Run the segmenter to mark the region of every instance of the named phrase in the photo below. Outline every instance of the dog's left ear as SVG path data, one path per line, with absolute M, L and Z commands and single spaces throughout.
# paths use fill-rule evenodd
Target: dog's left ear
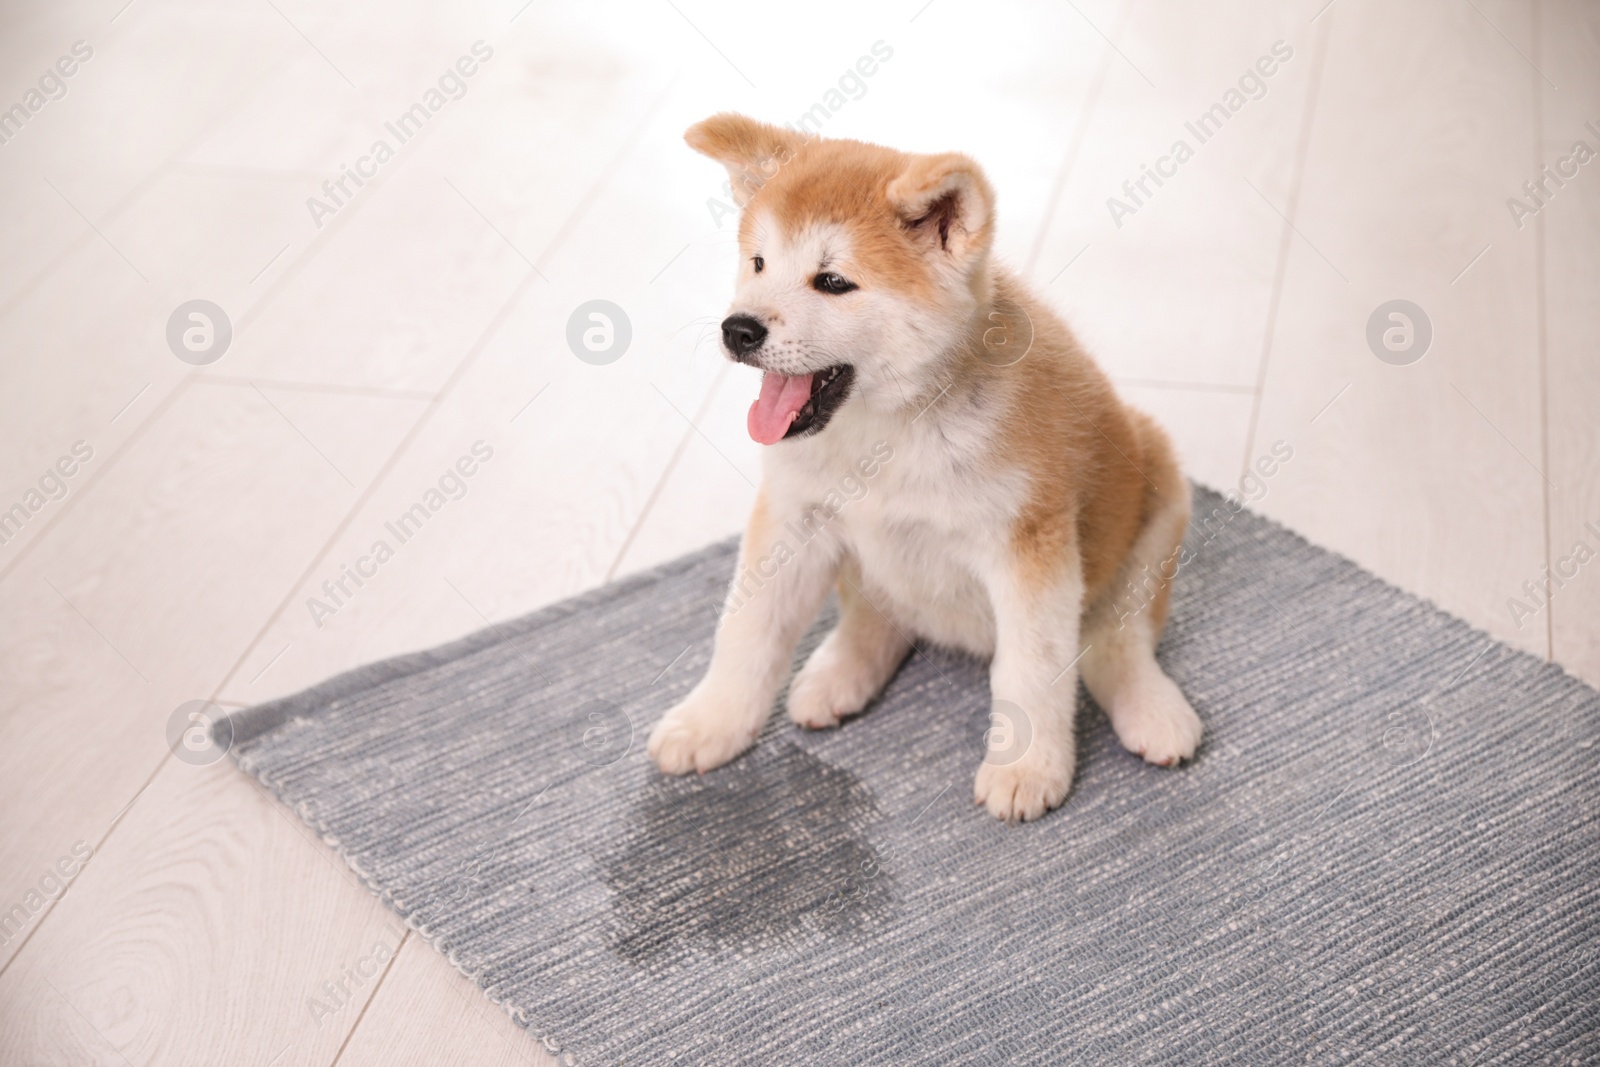
M 930 156 L 913 156 L 905 171 L 889 183 L 885 193 L 906 227 L 921 244 L 960 260 L 986 248 L 992 237 L 994 206 L 993 190 L 978 164 L 968 157 L 954 152 Z

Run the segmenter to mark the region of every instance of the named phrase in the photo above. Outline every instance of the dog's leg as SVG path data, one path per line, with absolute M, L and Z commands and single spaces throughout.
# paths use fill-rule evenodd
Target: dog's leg
M 1044 571 L 1018 560 L 1013 552 L 988 583 L 996 624 L 996 648 L 990 670 L 991 716 L 985 758 L 976 775 L 975 797 L 992 815 L 1005 820 L 1033 820 L 1061 803 L 1071 786 L 1075 765 L 1074 717 L 1077 693 L 1075 669 L 1083 595 L 1081 568 L 1075 548 Z
M 739 562 L 717 634 L 708 672 L 683 701 L 668 711 L 649 734 L 648 753 L 664 773 L 703 772 L 722 765 L 749 747 L 761 730 L 788 670 L 796 643 L 817 612 L 838 569 L 839 547 L 825 529 L 803 544 L 793 545 L 780 520 L 772 515 L 764 493 L 757 499 L 742 542 Z
M 1085 618 L 1084 639 L 1088 648 L 1081 665 L 1086 686 L 1107 714 L 1122 745 L 1151 763 L 1169 767 L 1193 756 L 1202 734 L 1202 723 L 1174 682 L 1166 675 L 1157 662 L 1155 652 L 1166 617 L 1171 580 L 1176 574 L 1183 535 L 1188 521 L 1190 496 L 1188 484 L 1173 470 L 1161 493 L 1153 493 L 1151 514 L 1114 583 Z
M 839 622 L 807 660 L 791 685 L 788 700 L 789 717 L 799 725 L 817 729 L 835 726 L 845 717 L 860 712 L 888 681 L 911 648 L 910 642 L 863 593 L 861 570 L 853 557 L 846 557 L 841 568 L 838 586 Z

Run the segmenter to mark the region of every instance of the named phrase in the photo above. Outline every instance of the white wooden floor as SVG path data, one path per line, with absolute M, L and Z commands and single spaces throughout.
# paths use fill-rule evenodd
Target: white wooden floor
M 681 553 L 739 528 L 759 460 L 742 427 L 754 377 L 719 360 L 711 331 L 731 289 L 733 221 L 713 215 L 723 175 L 680 143 L 685 126 L 719 108 L 794 121 L 880 40 L 893 53 L 824 129 L 922 150 L 963 149 L 985 162 L 1001 195 L 1001 248 L 1070 318 L 1130 399 L 1167 423 L 1197 479 L 1226 487 L 1279 440 L 1294 450 L 1257 507 L 1501 638 L 1600 684 L 1600 562 L 1583 565 L 1538 612 L 1507 606 L 1600 527 L 1600 162 L 1581 166 L 1519 227 L 1506 203 L 1581 140 L 1600 151 L 1600 8 L 1583 0 L 1281 0 L 856 4 L 761 16 L 730 0 L 316 4 L 300 0 L 39 0 L 0 9 L 0 108 L 19 101 L 81 39 L 93 54 L 0 150 L 0 509 L 20 504 L 73 445 L 92 453 L 0 550 L 0 909 L 24 908 L 0 949 L 0 1062 L 23 1064 L 545 1064 L 550 1060 L 423 941 L 398 930 L 331 852 L 226 761 L 197 767 L 173 756 L 164 732 L 174 708 L 196 698 L 242 707 L 362 662 L 439 642 Z M 428 525 L 319 628 L 305 604 L 480 439 L 494 455 Z M 305 206 L 480 39 L 494 54 L 320 229 Z M 1279 40 L 1293 51 L 1253 98 L 1118 227 L 1105 203 L 1161 156 Z M 569 313 L 595 297 L 617 302 L 632 320 L 632 347 L 609 367 L 580 363 L 563 341 Z M 178 304 L 199 297 L 223 307 L 235 333 L 221 361 L 194 368 L 168 350 L 164 326 Z M 1391 366 L 1367 347 L 1368 315 L 1397 297 L 1424 308 L 1434 339 L 1419 363 Z

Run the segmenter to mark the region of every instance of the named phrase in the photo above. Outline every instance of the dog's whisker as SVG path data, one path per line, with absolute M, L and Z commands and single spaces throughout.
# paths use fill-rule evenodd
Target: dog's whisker
M 703 317 L 693 319 L 674 330 L 670 336 L 676 336 L 685 330 L 698 325 L 703 330 L 709 325 L 717 323 L 719 321 L 713 318 Z

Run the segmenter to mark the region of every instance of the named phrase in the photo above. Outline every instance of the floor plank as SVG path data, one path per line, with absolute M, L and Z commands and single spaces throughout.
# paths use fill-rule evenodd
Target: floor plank
M 1593 295 L 1600 290 L 1600 166 L 1592 162 L 1558 190 L 1532 222 L 1513 236 L 1509 217 L 1500 227 L 1507 240 L 1542 242 L 1542 300 L 1545 329 L 1546 461 L 1551 481 L 1547 561 L 1560 584 L 1545 594 L 1542 576 L 1526 576 L 1549 606 L 1543 609 L 1522 589 L 1508 589 L 1506 610 L 1525 628 L 1545 622 L 1550 637 L 1552 658 L 1594 686 L 1600 684 L 1600 567 L 1580 561 L 1586 550 L 1600 555 L 1600 330 L 1600 308 Z M 1546 85 L 1535 70 L 1527 73 L 1543 106 L 1540 121 L 1543 143 L 1526 165 L 1527 178 L 1532 179 L 1537 167 L 1570 156 L 1577 140 L 1600 153 L 1600 10 L 1591 4 L 1553 0 L 1539 3 L 1540 43 L 1532 57 L 1559 88 Z
M 225 761 L 202 767 L 167 758 L 146 794 L 74 882 L 18 960 L 0 976 L 0 1059 L 8 1063 L 132 1064 L 271 1062 L 278 1065 L 330 1064 L 376 985 L 372 961 L 405 936 L 397 920 L 296 817 Z
M 1125 31 L 1127 59 L 1112 62 L 1083 146 L 1052 215 L 1031 275 L 1063 311 L 1092 353 L 1112 375 L 1240 387 L 1254 387 L 1284 223 L 1274 209 L 1285 204 L 1313 63 L 1315 31 L 1293 5 L 1238 2 L 1187 8 L 1135 4 Z M 1187 127 L 1221 101 L 1263 55 L 1274 74 L 1260 81 L 1259 98 L 1248 100 L 1203 142 Z M 1157 163 L 1177 173 L 1159 185 L 1147 179 L 1142 192 L 1124 190 Z M 1185 163 L 1160 163 L 1181 139 L 1194 154 Z M 1281 62 L 1270 53 L 1279 40 L 1292 56 Z
M 285 61 L 289 44 L 277 31 L 289 32 L 269 9 L 241 5 L 156 5 L 112 22 L 116 9 L 72 5 L 66 18 L 37 28 L 41 35 L 21 70 L 41 72 L 80 40 L 89 54 L 66 82 L 66 94 L 41 109 L 3 148 L 7 165 L 3 181 L 7 196 L 8 256 L 0 258 L 0 316 L 14 313 L 16 302 L 67 255 L 77 252 L 113 262 L 120 271 L 151 273 L 124 243 L 120 227 L 133 218 L 129 196 L 166 172 L 174 157 L 237 108 L 243 97 Z M 36 76 L 9 79 L 7 91 L 21 93 Z M 120 248 L 137 267 L 129 268 L 115 249 Z M 137 94 L 137 103 L 130 107 L 130 91 Z
M 10 682 L 0 696 L 0 801 L 9 827 L 0 844 L 7 907 L 78 839 L 98 848 L 120 811 L 133 801 L 167 750 L 166 723 L 180 703 L 208 696 L 356 491 L 310 441 L 253 389 L 192 387 L 132 450 L 117 471 L 41 542 L 38 550 L 0 583 L 7 610 L 0 624 L 0 653 Z M 349 473 L 359 476 L 391 448 L 422 405 L 417 402 L 348 396 L 341 399 L 337 437 L 305 422 Z M 22 942 L 9 937 L 0 956 L 9 960 Z M 31 918 L 29 928 L 48 923 L 45 911 Z
M 558 1061 L 525 1030 L 519 1027 L 443 956 L 414 934 L 401 950 L 392 973 L 384 981 L 380 1003 L 373 1004 L 337 1062 L 343 1067 L 381 1067 L 400 1062 L 491 1067 L 555 1067 Z
M 1397 8 L 1364 0 L 1343 0 L 1320 19 L 1331 36 L 1316 107 L 1252 455 L 1281 438 L 1296 454 L 1261 506 L 1267 513 L 1513 644 L 1544 655 L 1546 640 L 1506 624 L 1501 591 L 1537 572 L 1544 556 L 1542 476 L 1538 467 L 1540 420 L 1533 245 L 1503 239 L 1502 200 L 1524 177 L 1533 103 L 1523 60 L 1472 7 L 1440 0 Z M 1365 332 L 1376 307 L 1397 297 L 1419 303 L 1432 323 L 1432 345 L 1420 360 L 1400 367 L 1380 360 L 1369 347 Z M 1527 7 L 1508 4 L 1486 8 L 1512 36 L 1528 34 Z M 1480 249 L 1495 246 L 1467 270 Z

